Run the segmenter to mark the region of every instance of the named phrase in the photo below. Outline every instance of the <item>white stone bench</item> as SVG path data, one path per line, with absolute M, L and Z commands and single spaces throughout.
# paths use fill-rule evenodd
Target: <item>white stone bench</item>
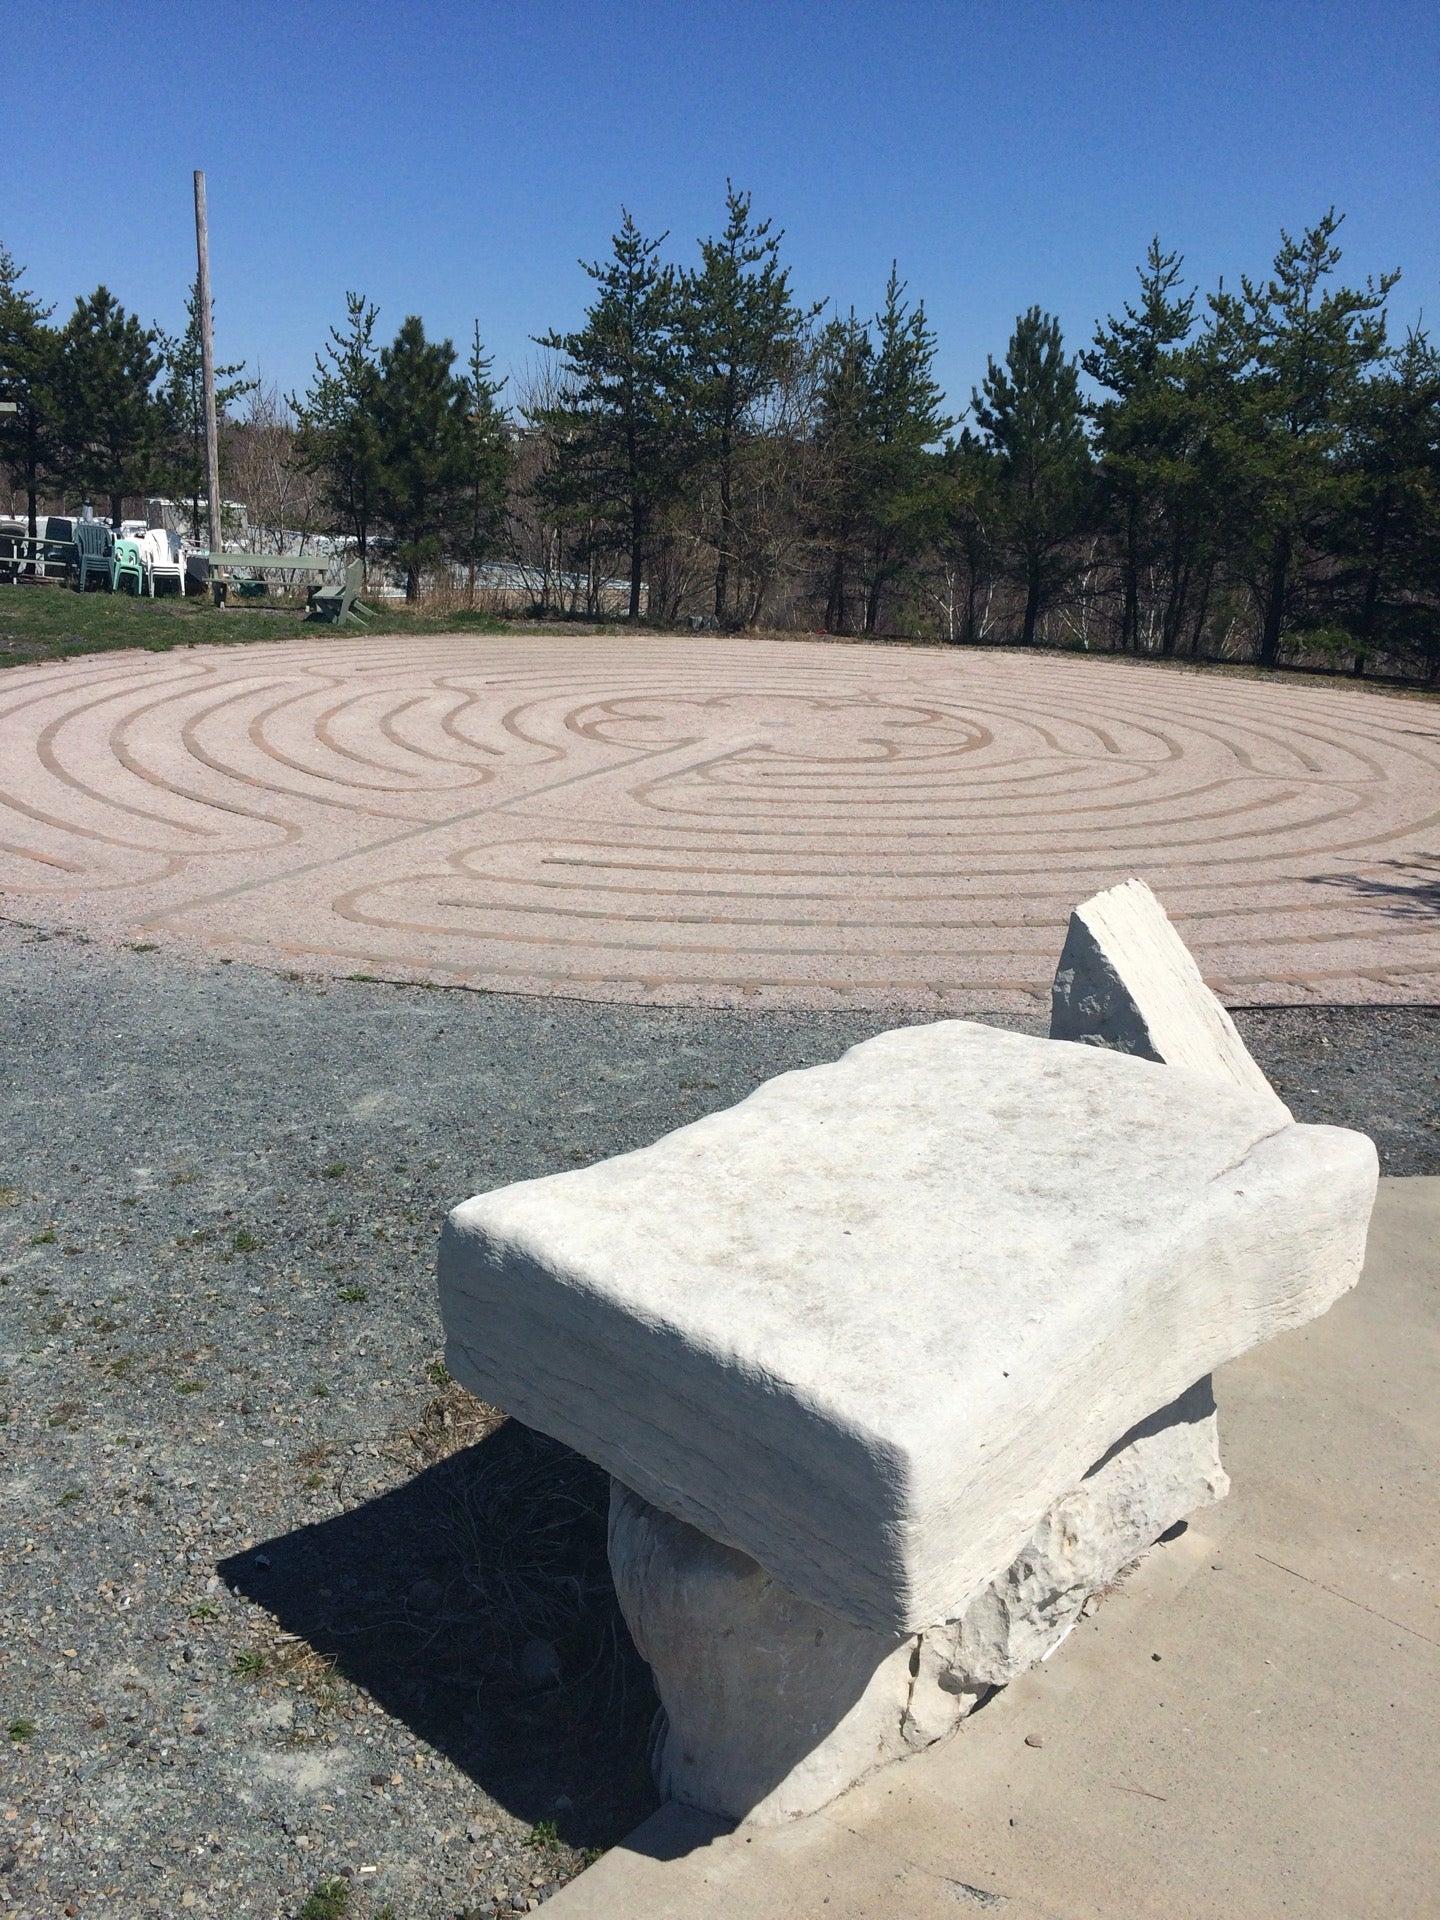
M 1376 1178 L 1375 1150 L 1362 1135 L 1293 1123 L 1207 991 L 1153 898 L 1144 889 L 1090 903 L 1071 924 L 1091 1040 L 1120 1024 L 1158 1053 L 1168 993 L 1192 1054 L 1185 1067 L 953 1021 L 881 1034 L 830 1065 L 780 1076 L 740 1103 L 622 1158 L 474 1198 L 449 1216 L 439 1261 L 449 1369 L 479 1395 L 589 1456 L 614 1476 L 610 1552 L 621 1600 L 670 1718 L 656 1766 L 664 1790 L 726 1815 L 779 1818 L 819 1805 L 868 1769 L 944 1732 L 990 1688 L 1050 1650 L 1097 1588 L 1176 1520 L 1224 1492 L 1207 1376 L 1228 1358 L 1321 1312 L 1358 1277 Z M 1072 995 L 1061 967 L 1055 1025 L 1066 1023 Z M 1132 962 L 1148 1009 L 1125 997 Z M 1200 1032 L 1218 1032 L 1207 1074 Z

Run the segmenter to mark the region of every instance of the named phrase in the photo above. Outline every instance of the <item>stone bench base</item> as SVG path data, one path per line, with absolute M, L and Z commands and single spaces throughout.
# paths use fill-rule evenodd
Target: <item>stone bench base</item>
M 651 1755 L 661 1794 L 726 1817 L 771 1824 L 815 1810 L 873 1770 L 950 1733 L 979 1701 L 1052 1651 L 1076 1623 L 1084 1606 L 1162 1533 L 1227 1492 L 1209 1377 L 1130 1432 L 1045 1514 L 1011 1564 L 976 1593 L 957 1618 L 902 1638 L 852 1625 L 791 1593 L 753 1560 L 659 1510 L 613 1479 L 608 1550 L 620 1603 L 639 1650 L 651 1666 L 662 1704 Z

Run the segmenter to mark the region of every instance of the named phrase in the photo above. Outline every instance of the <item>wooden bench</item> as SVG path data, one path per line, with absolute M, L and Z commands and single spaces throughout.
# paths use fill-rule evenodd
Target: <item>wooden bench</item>
M 217 605 L 223 606 L 232 583 L 240 597 L 250 597 L 242 592 L 243 583 L 234 579 L 235 574 L 260 574 L 322 575 L 329 572 L 332 563 L 324 557 L 286 553 L 265 553 L 236 550 L 222 550 L 213 554 L 204 549 L 186 549 L 185 554 L 186 575 L 200 587 L 209 589 Z
M 65 540 L 45 534 L 31 537 L 23 524 L 20 528 L 0 527 L 0 583 L 63 581 L 73 577 L 79 558 L 73 540 Z

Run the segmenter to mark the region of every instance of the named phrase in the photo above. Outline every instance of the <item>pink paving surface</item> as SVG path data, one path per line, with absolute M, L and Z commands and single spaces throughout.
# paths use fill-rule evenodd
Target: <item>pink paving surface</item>
M 1043 1006 L 1071 904 L 1135 872 L 1160 893 L 1211 982 L 1231 1002 L 1433 1002 L 1440 987 L 1440 707 L 1359 690 L 1201 675 L 1074 658 L 718 639 L 427 636 L 363 638 L 84 658 L 0 675 L 0 910 L 11 919 L 293 968 L 612 1000 L 1024 1012 Z

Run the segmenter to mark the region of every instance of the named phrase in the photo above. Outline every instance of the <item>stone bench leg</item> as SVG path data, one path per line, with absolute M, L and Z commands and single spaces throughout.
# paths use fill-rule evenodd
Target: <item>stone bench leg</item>
M 957 1618 L 901 1639 L 854 1626 L 793 1595 L 751 1559 L 658 1510 L 612 1479 L 608 1549 L 619 1600 L 639 1650 L 650 1664 L 662 1703 L 650 1756 L 658 1786 L 665 1796 L 722 1816 L 772 1824 L 818 1809 L 866 1774 L 949 1733 L 980 1700 L 1053 1650 L 1079 1618 L 1085 1603 L 1169 1527 L 1227 1493 L 1209 1378 L 1128 1434 L 1044 1515 L 1012 1563 L 970 1599 Z

